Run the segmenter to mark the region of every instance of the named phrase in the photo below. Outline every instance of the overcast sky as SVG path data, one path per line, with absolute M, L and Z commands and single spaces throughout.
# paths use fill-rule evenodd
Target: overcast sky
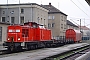
M 90 7 L 86 2 L 85 0 L 20 0 L 20 3 L 35 3 L 39 4 L 48 5 L 50 1 L 51 3 L 51 4 L 57 8 L 64 13 L 68 15 L 67 19 L 71 21 L 71 19 L 73 23 L 77 25 L 78 24 L 81 22 L 78 21 L 76 21 L 81 19 L 82 22 L 81 23 L 81 25 L 85 25 L 90 28 Z M 1 4 L 7 4 L 7 1 L 8 1 L 8 4 L 18 4 L 19 2 L 19 0 L 5 0 L 1 0 L 0 3 Z

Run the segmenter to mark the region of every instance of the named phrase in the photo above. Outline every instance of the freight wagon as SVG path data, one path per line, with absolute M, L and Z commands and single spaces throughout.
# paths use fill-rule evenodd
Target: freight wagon
M 82 35 L 80 31 L 78 30 L 71 29 L 67 29 L 65 35 L 66 33 L 66 40 L 70 40 L 71 39 L 75 41 L 73 42 L 81 42 L 82 40 Z

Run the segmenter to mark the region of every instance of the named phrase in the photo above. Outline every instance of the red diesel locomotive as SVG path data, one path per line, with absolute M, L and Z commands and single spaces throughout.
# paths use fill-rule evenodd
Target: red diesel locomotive
M 54 39 L 51 39 L 51 30 L 48 29 L 43 26 L 38 24 L 34 22 L 26 22 L 28 23 L 24 23 L 24 25 L 16 25 L 8 26 L 7 41 L 2 45 L 7 46 L 8 50 L 10 51 L 26 49 L 33 49 L 37 48 L 46 47 L 58 46 L 63 45 L 68 43 L 72 43 L 76 42 L 74 38 L 73 40 L 72 37 L 70 37 L 70 34 L 67 34 L 68 31 L 66 31 L 66 34 L 67 35 L 69 35 L 69 37 L 67 36 L 66 36 L 66 40 L 65 38 L 63 39 L 58 40 Z
M 53 41 L 51 39 L 51 30 L 44 28 L 45 27 L 34 22 L 26 22 L 28 23 L 24 23 L 24 25 L 16 25 L 8 26 L 7 41 L 7 43 L 6 41 L 4 45 L 6 45 L 9 51 L 10 50 L 11 51 L 17 49 L 15 50 L 20 49 L 18 50 L 23 49 L 31 49 L 32 48 L 43 47 L 41 46 L 45 47 L 45 45 L 50 45 Z

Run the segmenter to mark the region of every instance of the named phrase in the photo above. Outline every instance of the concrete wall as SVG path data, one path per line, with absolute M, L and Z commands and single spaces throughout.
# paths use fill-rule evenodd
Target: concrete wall
M 7 37 L 7 27 L 10 25 L 4 24 L 0 24 L 0 27 L 2 27 L 2 41 L 1 39 L 0 43 L 4 43 L 2 42 L 6 41 Z

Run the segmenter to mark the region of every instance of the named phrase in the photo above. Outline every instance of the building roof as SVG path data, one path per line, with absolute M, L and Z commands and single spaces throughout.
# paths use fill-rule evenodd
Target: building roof
M 81 26 L 81 29 L 86 30 L 90 30 L 89 28 L 85 26 Z
M 36 5 L 34 7 L 38 6 L 43 8 L 44 9 L 48 12 L 48 10 L 44 8 L 40 5 L 36 3 L 22 3 L 18 4 L 0 4 L 1 9 L 3 7 L 7 8 L 8 5 L 8 8 L 12 6 L 17 6 L 15 7 L 22 6 L 22 8 L 24 4 L 25 6 L 23 7 L 31 7 L 31 5 Z
M 40 5 L 43 7 L 48 10 L 50 11 L 48 13 L 50 14 L 55 13 L 59 13 L 63 14 L 67 16 L 66 14 L 62 12 L 58 9 L 51 5 L 51 3 L 48 4 L 50 5 Z
M 86 1 L 90 6 L 90 0 L 85 0 Z
M 18 4 L 0 4 L 0 6 L 13 6 L 24 5 L 35 5 L 39 6 L 43 8 L 42 6 L 36 3 L 22 3 Z
M 0 6 L 12 6 L 23 5 L 36 5 L 41 6 L 35 3 L 21 3 L 19 4 L 0 4 Z
M 67 25 L 74 26 L 75 27 L 79 27 L 77 26 L 68 20 L 67 21 Z

